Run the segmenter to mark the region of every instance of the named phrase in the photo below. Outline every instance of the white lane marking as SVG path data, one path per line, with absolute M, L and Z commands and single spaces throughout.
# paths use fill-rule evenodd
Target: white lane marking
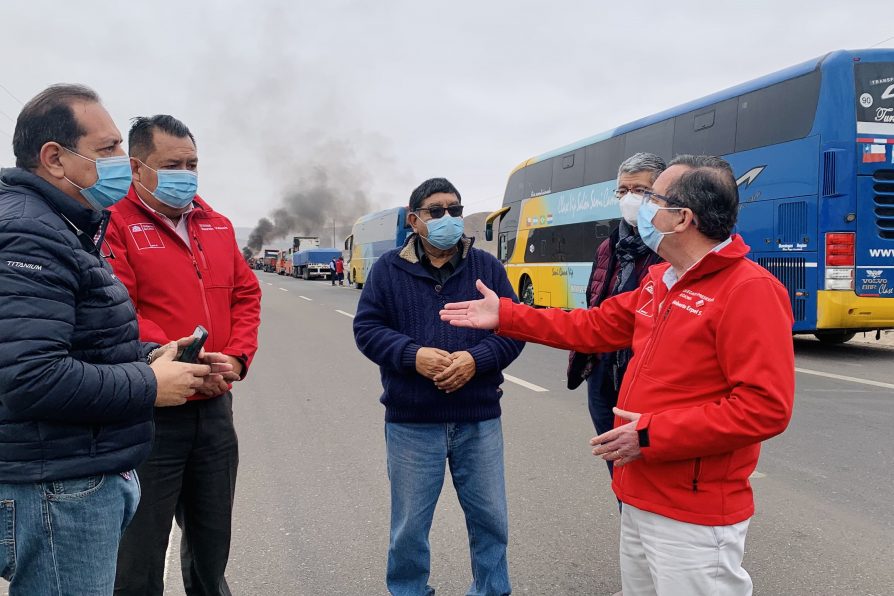
M 749 479 L 758 479 L 765 478 L 766 474 L 755 470 L 749 477 Z
M 503 375 L 505 380 L 521 386 L 535 392 L 546 392 L 550 391 L 547 389 L 512 376 L 505 373 Z
M 796 372 L 845 381 L 861 384 L 890 389 L 894 389 L 894 384 L 875 381 L 848 376 L 800 368 L 795 367 Z
M 312 301 L 312 299 L 308 297 L 302 295 L 298 295 L 300 296 L 298 297 L 307 301 Z
M 341 310 L 336 309 L 335 312 L 336 312 L 351 318 L 353 319 L 356 316 L 354 315 L 349 313 Z
M 169 536 L 165 559 L 163 581 L 164 585 L 168 585 L 168 576 L 171 565 L 171 560 L 172 560 L 174 544 L 179 541 L 179 537 L 175 541 L 175 535 L 178 528 L 177 522 L 172 522 L 172 528 Z
M 277 288 L 282 291 L 288 292 L 290 290 L 281 287 Z
M 268 282 L 264 282 L 266 285 L 270 286 L 274 285 L 272 283 Z

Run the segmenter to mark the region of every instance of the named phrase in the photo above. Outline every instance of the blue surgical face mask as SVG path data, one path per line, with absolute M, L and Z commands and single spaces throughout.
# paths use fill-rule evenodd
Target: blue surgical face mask
M 198 176 L 196 172 L 188 170 L 156 170 L 139 160 L 144 166 L 156 172 L 158 181 L 155 191 L 151 191 L 141 183 L 140 185 L 162 203 L 174 209 L 181 209 L 191 204 L 195 197 L 197 190 Z
M 658 253 L 658 247 L 665 236 L 675 233 L 674 231 L 662 232 L 656 229 L 653 223 L 653 219 L 659 210 L 679 210 L 683 208 L 679 207 L 659 207 L 649 200 L 644 200 L 639 207 L 637 218 L 639 234 L 645 245 L 649 247 L 653 252 Z
M 428 232 L 427 241 L 435 247 L 442 250 L 447 250 L 455 246 L 462 236 L 464 231 L 464 223 L 462 217 L 454 217 L 446 214 L 440 218 L 430 220 L 425 222 Z
M 64 179 L 80 190 L 81 194 L 95 210 L 100 211 L 113 205 L 126 196 L 131 184 L 131 170 L 129 158 L 125 156 L 101 157 L 94 160 L 69 149 L 65 148 L 69 152 L 82 158 L 95 163 L 98 177 L 96 182 L 90 187 L 81 187 L 66 177 Z

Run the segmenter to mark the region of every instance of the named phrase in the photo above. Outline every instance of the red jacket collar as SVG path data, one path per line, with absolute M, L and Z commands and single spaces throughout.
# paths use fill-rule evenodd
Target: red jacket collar
M 750 252 L 750 248 L 738 234 L 732 234 L 730 243 L 718 251 L 712 251 L 708 253 L 690 269 L 686 271 L 683 277 L 687 280 L 694 280 L 712 274 L 729 266 L 743 258 Z M 665 262 L 650 268 L 650 277 L 657 284 L 663 285 L 662 279 L 665 272 L 671 265 Z

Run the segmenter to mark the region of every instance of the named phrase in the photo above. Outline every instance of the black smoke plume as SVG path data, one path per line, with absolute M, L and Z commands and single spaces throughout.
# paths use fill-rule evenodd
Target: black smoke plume
M 359 217 L 373 210 L 372 202 L 365 192 L 362 171 L 358 168 L 351 171 L 333 171 L 332 167 L 312 166 L 306 174 L 298 176 L 282 198 L 281 206 L 273 210 L 268 217 L 261 218 L 251 234 L 247 245 L 243 250 L 243 254 L 254 255 L 272 241 L 295 235 L 320 237 L 322 246 L 328 246 L 334 241 L 336 247 L 340 246 L 343 239 L 349 234 L 353 222 Z

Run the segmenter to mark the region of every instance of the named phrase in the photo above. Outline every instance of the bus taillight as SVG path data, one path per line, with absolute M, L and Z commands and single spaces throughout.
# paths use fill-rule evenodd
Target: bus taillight
M 825 290 L 854 290 L 855 254 L 855 233 L 827 233 L 825 247 L 826 266 L 825 271 Z

